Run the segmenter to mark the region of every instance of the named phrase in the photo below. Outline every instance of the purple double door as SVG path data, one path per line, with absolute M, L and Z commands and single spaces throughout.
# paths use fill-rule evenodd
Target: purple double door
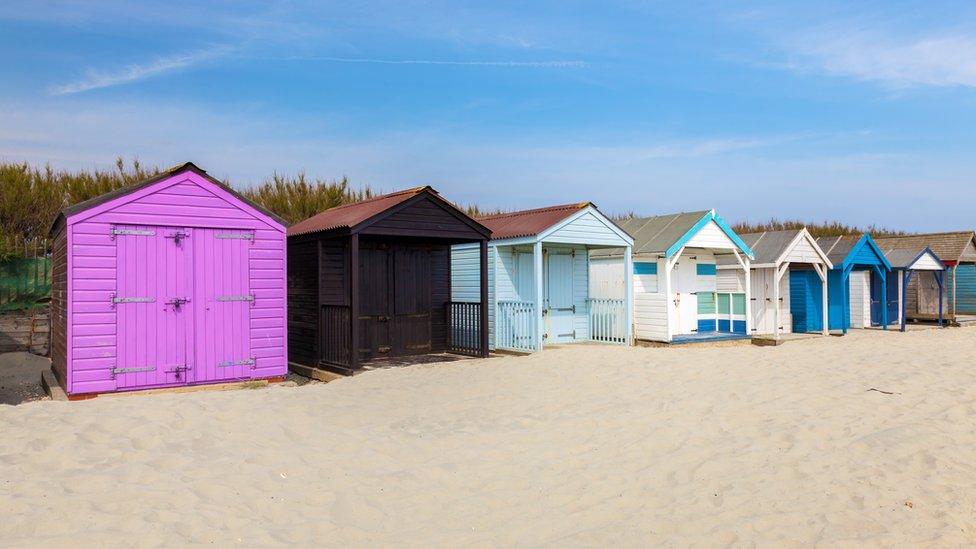
M 116 244 L 116 290 L 113 302 L 116 312 L 116 362 L 113 373 L 118 389 L 161 387 L 187 384 L 249 379 L 255 362 L 250 350 L 250 309 L 254 302 L 249 286 L 249 252 L 255 235 L 251 231 L 223 229 L 120 225 L 113 230 Z

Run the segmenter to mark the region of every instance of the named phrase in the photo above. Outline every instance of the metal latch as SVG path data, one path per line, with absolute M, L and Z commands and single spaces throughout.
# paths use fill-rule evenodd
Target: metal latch
M 182 297 L 178 297 L 170 300 L 165 303 L 171 305 L 178 311 L 184 304 L 189 302 L 191 300 L 188 298 Z
M 237 361 L 231 361 L 221 362 L 216 365 L 220 368 L 226 367 L 241 366 L 251 366 L 253 367 L 256 363 L 255 358 L 251 358 Z
M 190 238 L 190 233 L 178 230 L 164 236 L 167 238 L 172 238 L 175 244 L 179 245 L 184 238 Z
M 216 300 L 220 302 L 226 302 L 243 301 L 252 302 L 255 300 L 255 296 L 252 294 L 248 295 L 237 295 L 217 296 Z
M 154 236 L 156 231 L 150 230 L 124 229 L 121 229 L 113 227 L 111 231 L 111 234 L 113 238 L 117 235 L 129 235 L 150 236 Z
M 166 373 L 174 373 L 176 380 L 180 380 L 184 373 L 191 369 L 191 366 L 185 365 L 181 365 L 175 366 L 169 370 L 165 370 Z

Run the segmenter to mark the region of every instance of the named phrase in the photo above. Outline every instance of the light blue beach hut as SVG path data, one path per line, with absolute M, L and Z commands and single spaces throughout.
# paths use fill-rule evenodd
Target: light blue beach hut
M 591 341 L 628 345 L 632 340 L 632 277 L 630 267 L 611 282 L 626 293 L 618 298 L 595 299 L 590 293 L 590 252 L 597 250 L 615 250 L 629 258 L 633 247 L 633 238 L 590 203 L 578 203 L 481 217 L 476 220 L 493 231 L 488 251 L 489 348 L 530 352 L 540 350 L 549 345 Z M 452 300 L 457 302 L 478 301 L 478 247 L 470 245 L 457 245 L 452 248 Z

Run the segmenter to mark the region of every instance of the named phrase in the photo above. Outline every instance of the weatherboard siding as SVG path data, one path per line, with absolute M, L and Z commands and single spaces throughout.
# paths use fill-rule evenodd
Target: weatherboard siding
M 804 237 L 799 239 L 793 247 L 789 250 L 783 262 L 800 263 L 823 263 L 823 259 L 808 239 Z
M 112 235 L 113 227 L 127 225 L 141 227 L 190 228 L 189 249 L 193 249 L 195 229 L 232 229 L 254 235 L 247 243 L 248 268 L 237 270 L 248 278 L 241 282 L 256 299 L 249 305 L 248 338 L 251 355 L 256 362 L 248 377 L 272 377 L 286 374 L 286 301 L 284 228 L 195 174 L 180 173 L 142 190 L 74 214 L 67 221 L 70 227 L 68 294 L 70 304 L 69 323 L 67 391 L 72 394 L 112 391 L 118 387 L 111 370 L 117 365 L 119 308 L 112 303 L 113 296 L 123 290 L 116 263 L 118 242 Z M 218 269 L 202 251 L 190 260 L 196 264 L 209 262 L 191 269 Z M 203 353 L 198 344 L 188 343 L 193 353 Z M 187 314 L 199 321 L 193 307 L 188 307 Z M 205 359 L 194 355 L 190 360 L 199 361 Z M 191 333 L 189 342 L 196 341 Z
M 545 237 L 545 243 L 570 244 L 585 243 L 589 245 L 622 246 L 621 239 L 617 232 L 607 223 L 592 212 L 588 211 L 567 223 Z
M 731 249 L 737 249 L 738 247 L 719 226 L 713 219 L 706 224 L 690 239 L 685 243 L 685 247 L 690 248 L 708 248 Z

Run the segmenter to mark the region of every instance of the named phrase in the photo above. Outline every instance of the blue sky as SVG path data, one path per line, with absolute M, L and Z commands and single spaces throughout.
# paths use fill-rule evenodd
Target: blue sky
M 0 4 L 0 157 L 64 167 L 110 167 L 117 154 L 163 167 L 189 160 L 238 185 L 256 184 L 273 172 L 339 177 L 385 190 L 430 183 L 452 201 L 512 209 L 588 200 L 610 213 L 653 214 L 714 207 L 729 220 L 781 218 L 828 219 L 917 230 L 945 230 L 976 227 L 976 5 L 971 2 L 530 2 L 199 2 L 43 1 Z

